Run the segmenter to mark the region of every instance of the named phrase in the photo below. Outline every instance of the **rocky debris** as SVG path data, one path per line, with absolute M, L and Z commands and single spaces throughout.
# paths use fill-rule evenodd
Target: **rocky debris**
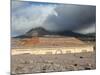
M 12 74 L 19 74 L 26 73 L 24 74 L 29 73 L 38 73 L 57 72 L 70 71 L 85 70 L 89 70 L 94 69 L 96 68 L 94 56 L 88 57 L 88 53 L 84 55 L 86 56 L 85 57 L 81 54 L 82 57 L 84 57 L 84 59 L 81 59 L 80 56 L 75 56 L 72 54 L 71 54 L 69 59 L 69 55 L 51 55 L 53 56 L 49 55 L 41 55 L 39 56 L 27 54 L 13 56 L 12 61 L 12 67 L 11 65 L 12 69 L 11 67 L 12 71 Z

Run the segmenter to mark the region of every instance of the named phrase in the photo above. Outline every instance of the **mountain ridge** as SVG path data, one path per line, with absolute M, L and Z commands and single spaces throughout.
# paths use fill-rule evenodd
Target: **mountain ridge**
M 37 28 L 33 28 L 28 31 L 24 34 L 19 36 L 14 37 L 17 38 L 25 38 L 38 37 L 44 37 L 45 35 L 52 36 L 50 35 L 59 36 L 65 36 L 78 37 L 95 37 L 95 33 L 91 34 L 93 33 L 89 34 L 91 33 L 87 34 L 83 34 L 77 33 L 70 31 L 58 31 L 60 32 L 49 31 L 42 27 L 35 27 Z

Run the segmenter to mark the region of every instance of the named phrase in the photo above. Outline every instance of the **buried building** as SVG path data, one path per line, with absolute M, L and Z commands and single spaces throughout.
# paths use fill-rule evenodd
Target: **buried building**
M 12 45 L 13 43 L 12 50 L 12 55 L 21 54 L 28 53 L 37 55 L 40 54 L 38 55 L 43 54 L 59 54 L 74 53 L 89 52 L 93 52 L 94 50 L 94 45 L 85 43 L 82 41 L 74 37 L 58 37 L 60 38 L 56 37 L 57 38 L 51 37 L 35 37 L 31 38 L 19 39 L 16 39 L 16 42 L 13 38 L 12 41 Z

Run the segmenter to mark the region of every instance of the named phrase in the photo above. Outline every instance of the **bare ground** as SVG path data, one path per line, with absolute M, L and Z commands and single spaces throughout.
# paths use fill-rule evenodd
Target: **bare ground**
M 95 60 L 96 55 L 94 51 L 93 53 L 84 53 L 70 54 L 66 54 L 60 55 L 62 54 L 56 55 L 34 55 L 28 54 L 12 55 L 12 56 L 11 64 L 12 74 L 18 74 L 33 73 L 37 73 L 52 72 L 58 72 L 71 71 L 84 70 L 88 70 L 95 69 L 96 67 L 96 58 Z

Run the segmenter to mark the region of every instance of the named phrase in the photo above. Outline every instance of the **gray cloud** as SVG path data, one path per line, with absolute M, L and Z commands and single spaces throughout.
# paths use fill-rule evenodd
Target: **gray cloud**
M 38 27 L 39 26 L 43 26 L 43 22 L 46 20 L 47 16 L 49 16 L 54 13 L 54 10 L 55 6 L 50 6 L 38 5 L 30 4 L 27 2 L 14 2 L 14 5 L 12 1 L 12 8 L 13 6 L 12 11 L 12 36 L 14 36 L 21 35 L 25 33 L 32 28 Z
M 95 6 L 86 6 L 72 5 L 58 5 L 55 10 L 57 12 L 58 16 L 53 16 L 55 15 L 50 16 L 49 15 L 47 19 L 44 23 L 49 30 L 57 30 L 55 31 L 64 30 L 69 30 L 73 31 L 76 30 L 74 31 L 78 30 L 82 29 L 82 30 L 86 28 L 91 27 L 92 26 L 95 30 L 95 26 L 94 22 L 95 24 L 96 11 L 94 10 L 96 10 Z M 94 24 L 94 27 L 91 25 Z M 48 27 L 49 25 L 49 29 Z
M 40 26 L 45 28 L 49 30 L 56 31 L 69 30 L 80 33 L 84 34 L 88 33 L 92 33 L 95 32 L 96 20 L 96 7 L 94 6 L 90 6 L 76 5 L 64 4 L 66 5 L 62 4 L 48 4 L 32 2 L 25 2 L 17 1 L 19 2 L 13 1 L 12 4 L 12 20 L 11 18 L 12 22 L 12 36 L 20 35 L 23 34 L 32 28 L 38 27 Z

